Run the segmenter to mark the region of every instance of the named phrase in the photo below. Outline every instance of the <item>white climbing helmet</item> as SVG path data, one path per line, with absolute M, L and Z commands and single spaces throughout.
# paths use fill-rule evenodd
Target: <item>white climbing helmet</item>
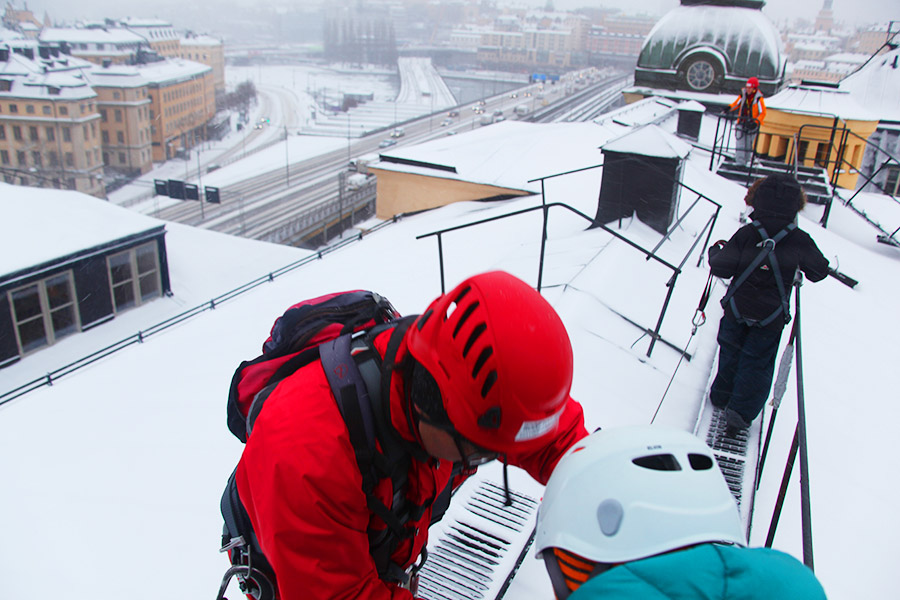
M 546 549 L 558 548 L 598 563 L 621 563 L 651 556 L 698 543 L 721 542 L 745 546 L 746 540 L 736 505 L 710 449 L 700 440 L 685 431 L 654 427 L 628 427 L 595 432 L 574 445 L 561 460 L 550 477 L 537 517 L 535 548 L 539 558 Z

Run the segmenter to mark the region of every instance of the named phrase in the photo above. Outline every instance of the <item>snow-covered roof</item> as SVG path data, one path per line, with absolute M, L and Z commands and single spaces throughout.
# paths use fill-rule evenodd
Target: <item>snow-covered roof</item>
M 677 137 L 665 131 L 655 124 L 649 124 L 626 133 L 602 146 L 602 152 L 613 152 L 625 154 L 633 154 L 661 158 L 673 158 L 684 159 L 690 152 L 692 147 Z
M 688 101 L 680 102 L 677 106 L 678 111 L 698 112 L 706 112 L 706 107 L 702 104 L 694 100 L 689 100 Z
M 195 36 L 185 37 L 181 38 L 181 46 L 217 46 L 222 45 L 222 41 L 211 36 L 205 35 L 199 35 Z
M 568 123 L 538 124 L 515 121 L 505 121 L 493 125 L 481 127 L 464 135 L 440 138 L 419 145 L 382 152 L 381 157 L 388 157 L 373 166 L 378 169 L 452 179 L 536 193 L 540 191 L 540 183 L 529 180 L 570 170 L 601 164 L 603 159 L 598 148 L 609 138 L 609 133 L 592 123 Z M 405 163 L 389 162 L 391 159 L 410 162 Z
M 19 40 L 25 38 L 21 33 L 4 28 L 0 25 L 0 41 L 13 40 Z
M 900 47 L 876 57 L 867 65 L 841 82 L 840 89 L 848 93 L 860 104 L 875 112 L 884 120 L 900 122 L 900 58 Z
M 120 65 L 113 65 L 109 67 L 94 66 L 91 70 L 87 72 L 87 76 L 92 85 L 100 87 L 117 87 L 121 88 L 132 87 L 138 87 L 147 85 L 147 80 L 136 66 Z
M 7 275 L 87 249 L 159 227 L 163 222 L 79 192 L 15 186 L 0 182 L 0 237 L 5 248 L 15 250 L 0 252 L 0 275 Z M 40 235 L 35 235 L 35 224 L 40 224 Z M 46 215 L 54 215 L 50 220 Z
M 132 27 L 157 27 L 161 28 L 168 27 L 172 27 L 172 24 L 166 20 L 154 18 L 147 18 L 127 17 L 120 20 L 122 24 Z
M 661 18 L 646 37 L 638 62 L 639 67 L 654 69 L 668 69 L 677 65 L 686 51 L 705 46 L 715 48 L 730 59 L 729 74 L 742 77 L 753 76 L 769 79 L 778 78 L 783 62 L 780 36 L 772 23 L 760 10 L 747 8 L 698 5 L 700 6 L 679 6 Z
M 794 113 L 822 116 L 835 116 L 847 120 L 875 121 L 879 120 L 879 116 L 855 100 L 851 94 L 844 90 L 804 85 L 791 85 L 765 101 L 768 108 Z
M 148 83 L 156 84 L 169 83 L 179 80 L 183 80 L 190 79 L 208 72 L 212 71 L 211 67 L 195 62 L 183 59 L 176 58 L 159 62 L 142 65 L 138 67 L 142 76 L 146 79 Z
M 870 57 L 869 55 L 856 53 L 838 53 L 827 56 L 825 60 L 831 63 L 849 63 L 857 66 L 865 63 Z
M 40 39 L 44 41 L 54 42 L 112 44 L 138 44 L 146 42 L 143 38 L 132 32 L 125 29 L 101 29 L 61 28 L 46 28 L 41 32 Z

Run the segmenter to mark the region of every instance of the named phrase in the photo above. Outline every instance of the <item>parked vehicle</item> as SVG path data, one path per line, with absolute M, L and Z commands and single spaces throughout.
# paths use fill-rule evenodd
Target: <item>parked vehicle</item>
M 522 104 L 515 107 L 514 111 L 517 116 L 523 116 L 527 114 L 528 112 L 528 108 L 526 105 Z

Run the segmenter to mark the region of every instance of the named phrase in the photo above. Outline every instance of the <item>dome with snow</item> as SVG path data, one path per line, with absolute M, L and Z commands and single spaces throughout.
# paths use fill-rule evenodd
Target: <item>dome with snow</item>
M 760 80 L 760 90 L 767 95 L 776 92 L 783 79 L 785 61 L 778 32 L 769 19 L 760 10 L 765 3 L 761 0 L 682 0 L 680 6 L 666 14 L 649 33 L 643 45 L 635 72 L 635 84 L 658 88 L 681 89 L 705 93 L 739 92 L 749 77 L 754 76 Z

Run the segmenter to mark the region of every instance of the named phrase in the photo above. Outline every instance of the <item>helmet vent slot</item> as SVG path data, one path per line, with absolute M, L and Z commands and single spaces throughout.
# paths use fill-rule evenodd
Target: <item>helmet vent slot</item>
M 713 460 L 708 455 L 691 453 L 688 457 L 691 467 L 695 470 L 707 470 L 712 468 L 713 464 Z
M 466 287 L 462 289 L 455 299 L 454 303 L 458 304 L 466 295 L 471 289 L 470 285 Z
M 481 390 L 481 394 L 482 398 L 486 398 L 491 389 L 496 381 L 498 377 L 497 372 L 493 369 L 488 375 L 483 385 Z
M 474 344 L 481 335 L 486 329 L 486 323 L 481 323 L 474 328 L 467 341 L 464 347 L 462 355 L 464 359 L 468 354 Z
M 478 357 L 475 364 L 473 368 L 472 375 L 473 379 L 477 378 L 478 374 L 483 366 L 493 353 L 493 348 L 489 346 L 484 348 Z
M 652 470 L 665 471 L 680 471 L 681 467 L 674 455 L 670 454 L 659 454 L 644 456 L 632 459 L 632 461 L 635 465 Z
M 454 329 L 453 334 L 454 340 L 463 326 L 480 304 L 476 301 L 467 307 L 461 316 Z

